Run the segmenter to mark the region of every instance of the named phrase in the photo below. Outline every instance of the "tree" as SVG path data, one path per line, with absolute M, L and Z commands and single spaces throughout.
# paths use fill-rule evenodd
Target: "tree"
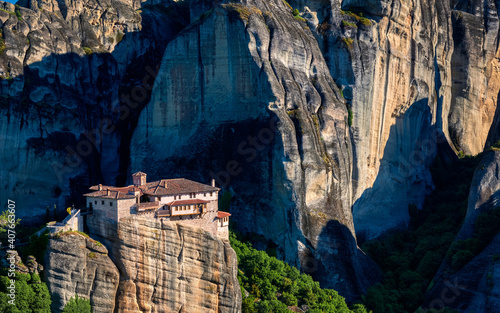
M 75 297 L 70 299 L 66 304 L 63 310 L 63 313 L 91 313 L 92 311 L 90 300 L 86 299 L 87 298 L 78 297 L 78 295 L 75 295 Z
M 50 313 L 50 307 L 51 301 L 49 292 L 46 284 L 41 281 L 38 275 L 34 274 L 30 275 L 28 274 L 16 273 L 15 281 L 15 294 L 16 296 L 15 305 L 11 305 L 4 299 L 8 299 L 7 293 L 9 292 L 7 288 L 10 284 L 10 280 L 3 272 L 0 276 L 0 312 L 17 313 L 17 312 L 28 313 Z

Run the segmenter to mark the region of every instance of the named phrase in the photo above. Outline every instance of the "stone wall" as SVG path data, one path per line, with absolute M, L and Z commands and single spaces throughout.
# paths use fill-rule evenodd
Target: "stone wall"
M 169 219 L 165 218 L 161 218 L 162 222 L 167 222 L 178 223 L 184 225 L 201 228 L 211 233 L 215 236 L 218 236 L 218 230 L 217 232 L 218 226 L 217 211 L 210 211 L 199 216 L 197 216 L 191 220 L 190 216 L 178 217 L 172 217 Z
M 229 227 L 227 226 L 219 226 L 217 229 L 217 237 L 222 240 L 229 240 Z
M 76 230 L 77 231 L 83 231 L 83 220 L 80 214 L 80 210 L 72 210 L 72 214 L 68 215 L 61 223 L 56 223 L 48 224 L 47 227 L 48 228 L 50 233 L 56 233 L 62 231 Z

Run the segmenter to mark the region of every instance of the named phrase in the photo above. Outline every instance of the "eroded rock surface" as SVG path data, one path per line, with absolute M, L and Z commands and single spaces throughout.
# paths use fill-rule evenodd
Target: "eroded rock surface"
M 449 275 L 450 261 L 445 259 L 434 279 L 435 285 L 426 296 L 425 307 L 439 309 L 445 306 L 458 309 L 462 312 L 495 312 L 500 310 L 500 286 L 499 282 L 500 276 L 500 233 L 497 233 L 487 247 L 456 273 Z M 500 178 L 498 174 L 500 163 L 500 151 L 490 150 L 485 153 L 474 174 L 470 189 L 467 212 L 464 222 L 456 240 L 466 240 L 473 236 L 476 219 L 483 212 L 498 207 L 500 199 Z
M 113 312 L 115 305 L 115 297 L 120 280 L 120 276 L 117 268 L 107 254 L 107 249 L 103 246 L 93 240 L 76 233 L 64 233 L 59 236 L 51 237 L 49 241 L 45 258 L 45 266 L 44 275 L 53 301 L 51 307 L 54 312 L 61 312 L 68 301 L 76 295 L 89 299 L 94 312 L 99 312 L 106 313 Z
M 241 312 L 241 291 L 237 277 L 237 256 L 228 243 L 221 241 L 203 229 L 186 226 L 179 223 L 141 218 L 123 218 L 117 226 L 117 234 L 104 218 L 94 216 L 89 225 L 91 234 L 109 246 L 112 251 L 112 258 L 120 270 L 120 281 L 116 301 L 116 312 L 190 312 L 237 313 Z

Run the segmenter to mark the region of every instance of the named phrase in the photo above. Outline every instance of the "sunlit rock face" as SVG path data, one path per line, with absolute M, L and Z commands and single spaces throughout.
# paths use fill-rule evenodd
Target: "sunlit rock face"
M 51 307 L 54 312 L 62 312 L 68 301 L 76 295 L 90 300 L 94 312 L 104 313 L 113 311 L 115 307 L 115 298 L 120 279 L 118 270 L 109 257 L 107 249 L 93 240 L 76 233 L 70 235 L 66 233 L 58 237 L 53 237 L 49 241 L 46 254 L 44 275 L 51 295 L 52 303 Z
M 137 11 L 137 4 L 115 1 L 94 2 L 34 1 L 17 6 L 1 2 L 0 21 L 1 34 L 0 55 L 0 108 L 2 112 L 0 120 L 0 141 L 3 148 L 0 152 L 0 178 L 1 184 L 0 200 L 5 204 L 8 198 L 16 201 L 19 209 L 16 214 L 26 223 L 42 223 L 48 207 L 51 211 L 55 206 L 62 213 L 69 204 L 78 203 L 82 193 L 92 184 L 105 181 L 111 184 L 124 181 L 123 169 L 128 163 L 128 142 L 139 110 L 147 103 L 159 60 L 166 44 L 189 20 L 181 21 L 184 11 L 175 5 L 159 10 L 154 6 Z M 164 18 L 170 14 L 175 17 Z
M 353 214 L 356 231 L 360 238 L 373 238 L 392 228 L 406 226 L 408 219 L 408 204 L 415 204 L 420 208 L 426 195 L 432 188 L 432 180 L 427 169 L 434 158 L 439 144 L 449 144 L 456 153 L 476 154 L 482 151 L 495 115 L 499 86 L 498 82 L 497 57 L 498 18 L 496 4 L 490 1 L 460 1 L 452 5 L 442 1 L 366 1 L 347 0 L 333 1 L 318 7 L 318 1 L 293 1 L 303 12 L 313 30 L 334 79 L 343 90 L 343 95 L 350 104 L 353 112 L 352 136 L 353 146 Z
M 179 223 L 134 217 L 123 219 L 117 225 L 101 216 L 91 216 L 89 220 L 90 235 L 97 238 L 110 249 L 110 256 L 120 272 L 120 279 L 116 297 L 116 312 L 190 312 L 237 313 L 241 312 L 241 291 L 237 277 L 238 270 L 236 254 L 227 241 L 222 241 L 209 232 L 202 229 L 183 225 Z
M 184 31 L 167 46 L 153 91 L 151 101 L 142 113 L 132 140 L 131 151 L 132 171 L 141 170 L 154 175 L 151 179 L 171 175 L 207 181 L 212 176 L 223 189 L 233 193 L 232 216 L 241 231 L 259 233 L 276 243 L 281 257 L 315 276 L 326 286 L 337 289 L 345 296 L 354 298 L 372 282 L 378 273 L 356 246 L 351 210 L 352 200 L 351 184 L 352 152 L 346 105 L 333 79 L 317 44 L 306 23 L 294 18 L 289 7 L 280 0 L 217 5 Z

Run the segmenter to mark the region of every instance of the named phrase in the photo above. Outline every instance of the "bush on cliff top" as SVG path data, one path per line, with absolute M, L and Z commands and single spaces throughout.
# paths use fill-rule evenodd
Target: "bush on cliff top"
M 299 270 L 269 255 L 263 251 L 259 251 L 253 248 L 251 244 L 242 242 L 237 239 L 235 233 L 231 232 L 230 237 L 231 246 L 236 252 L 238 259 L 238 279 L 243 292 L 242 313 L 265 313 L 269 312 L 280 313 L 290 312 L 288 306 L 306 305 L 310 307 L 307 313 L 319 313 L 348 312 L 363 313 L 367 312 L 363 305 L 357 304 L 350 309 L 343 298 L 334 290 L 321 288 L 318 282 L 313 281 L 312 277 L 306 274 L 301 274 Z M 250 294 L 245 298 L 245 290 Z

